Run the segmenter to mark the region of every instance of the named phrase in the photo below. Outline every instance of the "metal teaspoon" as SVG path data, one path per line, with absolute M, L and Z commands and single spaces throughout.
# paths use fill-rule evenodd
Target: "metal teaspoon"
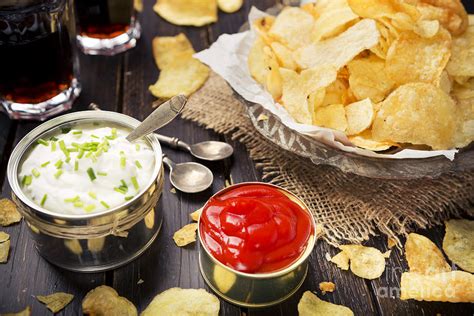
M 203 160 L 211 161 L 215 161 L 224 159 L 230 157 L 233 153 L 233 147 L 225 142 L 213 141 L 206 141 L 190 145 L 186 143 L 175 137 L 169 137 L 164 135 L 156 134 L 157 137 L 161 143 L 169 145 L 172 148 L 187 151 L 193 156 Z
M 170 170 L 169 177 L 171 184 L 177 189 L 183 192 L 188 193 L 195 193 L 200 192 L 205 190 L 211 186 L 213 182 L 213 174 L 208 168 L 201 164 L 193 162 L 189 162 L 176 164 L 163 153 L 163 162 L 167 165 Z

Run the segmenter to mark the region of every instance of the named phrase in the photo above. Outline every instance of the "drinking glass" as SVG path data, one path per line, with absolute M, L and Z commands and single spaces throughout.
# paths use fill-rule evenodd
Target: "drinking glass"
M 76 34 L 74 8 L 72 0 L 1 0 L 0 5 L 0 103 L 11 118 L 16 119 L 27 119 L 44 120 L 49 117 L 71 108 L 73 102 L 82 90 L 78 80 L 79 70 L 75 41 Z
M 78 19 L 78 24 L 80 29 L 77 37 L 79 47 L 84 53 L 92 55 L 113 55 L 120 53 L 136 46 L 136 43 L 141 33 L 140 25 L 136 18 L 136 11 L 134 7 L 134 0 L 75 0 Z

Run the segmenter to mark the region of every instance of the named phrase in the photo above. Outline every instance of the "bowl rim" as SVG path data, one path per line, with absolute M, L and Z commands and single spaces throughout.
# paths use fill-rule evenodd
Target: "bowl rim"
M 242 277 L 254 279 L 267 279 L 279 277 L 288 274 L 303 264 L 312 252 L 316 243 L 316 222 L 313 215 L 307 205 L 296 195 L 288 190 L 277 185 L 263 182 L 254 181 L 252 182 L 243 182 L 231 185 L 222 189 L 210 197 L 201 209 L 204 210 L 212 198 L 216 196 L 232 190 L 238 187 L 250 185 L 259 185 L 271 187 L 280 190 L 294 198 L 301 207 L 303 211 L 307 212 L 311 219 L 312 231 L 306 245 L 305 249 L 298 258 L 285 268 L 273 272 L 257 273 L 247 273 L 236 270 L 226 265 L 215 258 L 208 250 L 201 236 L 201 216 L 199 216 L 197 233 L 201 249 L 202 247 L 208 256 L 215 264 L 228 271 Z
M 10 156 L 7 167 L 7 175 L 10 186 L 14 194 L 25 204 L 35 212 L 48 216 L 53 219 L 76 220 L 87 220 L 105 216 L 128 209 L 132 205 L 149 190 L 161 173 L 162 157 L 162 151 L 159 141 L 153 133 L 144 137 L 154 151 L 155 157 L 155 163 L 153 172 L 148 181 L 141 191 L 136 194 L 132 199 L 105 211 L 82 214 L 69 214 L 52 211 L 42 207 L 31 200 L 22 190 L 19 181 L 18 174 L 20 163 L 33 144 L 42 136 L 65 125 L 87 123 L 99 122 L 103 123 L 104 121 L 127 128 L 133 129 L 142 122 L 130 116 L 120 113 L 109 111 L 95 111 L 91 110 L 65 114 L 44 122 L 32 130 L 19 141 L 13 150 Z

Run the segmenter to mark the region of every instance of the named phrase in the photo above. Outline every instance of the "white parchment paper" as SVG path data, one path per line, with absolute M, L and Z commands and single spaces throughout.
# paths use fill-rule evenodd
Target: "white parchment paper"
M 335 148 L 348 152 L 370 157 L 397 159 L 414 158 L 425 158 L 443 155 L 453 161 L 457 150 L 428 151 L 408 149 L 402 150 L 394 154 L 379 154 L 371 151 L 358 148 L 351 144 L 344 133 L 337 131 L 312 125 L 297 123 L 281 105 L 275 102 L 269 93 L 257 82 L 252 78 L 248 68 L 248 54 L 257 34 L 252 30 L 244 32 L 235 34 L 223 34 L 218 39 L 211 47 L 194 55 L 197 59 L 206 64 L 215 72 L 228 82 L 229 85 L 246 100 L 252 102 L 260 104 L 266 109 L 278 117 L 285 125 L 299 133 L 306 135 Z M 254 20 L 267 15 L 267 14 L 253 7 L 249 15 L 250 26 Z

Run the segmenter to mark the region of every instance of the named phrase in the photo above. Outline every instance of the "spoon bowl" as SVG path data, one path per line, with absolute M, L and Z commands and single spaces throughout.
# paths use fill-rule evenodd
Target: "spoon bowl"
M 190 151 L 192 155 L 198 158 L 203 160 L 214 161 L 221 160 L 230 157 L 233 153 L 233 147 L 226 143 L 217 141 L 206 141 L 197 143 L 190 146 Z
M 169 167 L 170 171 L 169 179 L 172 185 L 177 189 L 183 192 L 188 193 L 194 193 L 201 192 L 207 189 L 212 185 L 213 181 L 213 175 L 211 171 L 205 166 L 199 163 L 191 162 L 181 163 L 177 164 L 170 160 L 167 156 L 163 155 L 163 162 Z

